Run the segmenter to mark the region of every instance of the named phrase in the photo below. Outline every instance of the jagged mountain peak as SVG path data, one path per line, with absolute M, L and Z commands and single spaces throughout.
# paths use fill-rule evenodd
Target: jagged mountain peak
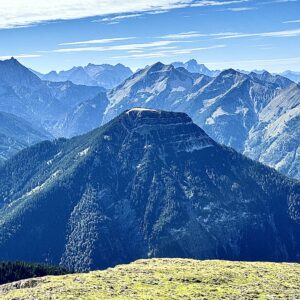
M 37 75 L 36 75 L 23 65 L 16 59 L 12 57 L 11 59 L 0 61 L 0 82 L 13 86 L 19 85 L 20 86 L 35 86 L 41 83 L 41 81 Z
M 227 69 L 221 72 L 218 76 L 218 77 L 231 76 L 246 76 L 246 75 L 232 68 L 228 68 L 230 69 Z
M 174 70 L 174 67 L 171 65 L 166 65 L 160 62 L 158 62 L 152 65 L 147 68 L 146 69 L 147 73 L 154 73 L 160 71 L 169 71 Z
M 195 59 L 191 59 L 185 63 L 189 64 L 198 64 L 197 60 Z
M 231 68 L 223 71 L 211 81 L 208 85 L 208 86 L 212 87 L 214 91 L 219 91 L 217 92 L 220 93 L 221 91 L 225 91 L 229 89 L 229 88 L 238 83 L 240 83 L 250 78 L 246 75 L 235 70 Z M 216 90 L 216 86 L 217 87 L 219 88 Z
M 268 83 L 273 84 L 282 89 L 287 87 L 294 82 L 283 76 L 276 74 L 272 74 L 267 71 L 264 70 L 264 71 L 260 73 L 254 72 L 249 73 L 249 76 L 251 79 L 258 80 L 264 83 Z
M 140 107 L 153 107 L 168 110 L 172 110 L 171 104 L 181 97 L 185 93 L 192 88 L 198 76 L 190 73 L 184 69 L 182 70 L 175 69 L 172 65 L 165 65 L 159 62 L 137 72 L 113 90 L 109 92 L 108 97 L 110 99 L 110 103 L 106 110 L 104 121 L 108 121 L 123 111 L 137 106 Z M 118 104 L 122 102 L 122 106 Z M 164 105 L 158 106 L 160 103 Z
M 12 56 L 11 58 L 6 61 L 8 62 L 15 63 L 19 64 L 18 60 L 16 59 Z
M 190 60 L 185 63 L 187 67 L 188 71 L 191 68 L 195 68 L 195 71 L 197 71 L 196 67 L 197 68 L 203 68 L 201 69 L 205 71 L 209 71 L 209 70 L 204 64 L 200 64 L 196 61 L 198 60 L 192 59 Z
M 208 76 L 213 77 L 217 76 L 220 72 L 221 71 L 212 71 L 209 69 L 203 64 L 199 64 L 196 59 L 192 59 L 184 63 L 182 62 L 175 62 L 171 64 L 176 68 L 184 68 L 191 73 L 195 73 L 202 74 Z

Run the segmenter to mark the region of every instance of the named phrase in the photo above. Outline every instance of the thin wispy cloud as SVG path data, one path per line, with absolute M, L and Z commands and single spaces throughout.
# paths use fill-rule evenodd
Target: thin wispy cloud
M 273 2 L 278 3 L 282 3 L 295 2 L 299 2 L 299 0 L 276 0 Z
M 228 32 L 210 33 L 203 33 L 195 31 L 189 31 L 189 32 L 171 33 L 173 34 L 164 35 L 158 38 L 165 39 L 183 39 L 181 40 L 194 38 L 201 37 L 223 37 L 237 35 L 240 33 L 232 32 Z
M 192 31 L 188 32 L 184 32 L 172 34 L 165 35 L 158 38 L 167 39 L 187 39 L 197 37 L 203 37 L 208 35 L 204 34 L 195 31 Z
M 298 20 L 291 20 L 283 22 L 283 23 L 288 24 L 289 24 L 292 23 L 290 24 L 295 23 L 300 23 L 300 19 Z
M 94 52 L 115 51 L 127 51 L 138 50 L 148 48 L 153 48 L 157 47 L 166 46 L 177 43 L 182 42 L 180 41 L 175 41 L 171 40 L 173 41 L 157 41 L 146 43 L 127 44 L 121 45 L 108 46 L 92 47 L 69 48 L 65 48 L 53 50 L 52 52 L 62 53 L 75 52 Z
M 107 22 L 120 21 L 126 19 L 135 18 L 145 15 L 141 13 L 138 14 L 129 14 L 121 15 L 113 17 L 107 17 L 100 20 L 95 20 L 92 22 Z
M 255 10 L 258 8 L 254 7 L 229 7 L 231 8 L 227 8 L 222 11 L 226 11 L 239 12 L 248 11 Z
M 260 1 L 256 4 L 259 5 L 274 4 L 283 4 L 292 3 L 299 2 L 300 0 L 271 0 L 269 1 Z
M 237 38 L 254 37 L 274 37 L 278 38 L 289 37 L 295 37 L 300 36 L 300 29 L 293 29 L 295 30 L 291 30 L 277 31 L 271 32 L 251 33 L 239 33 L 231 35 L 217 37 L 216 39 L 233 39 Z
M 98 20 L 94 20 L 91 22 L 104 22 L 112 24 L 116 24 L 124 20 L 129 19 L 142 17 L 148 15 L 156 15 L 166 13 L 169 11 L 167 10 L 155 10 L 157 11 L 152 11 L 140 13 L 123 14 L 119 15 L 110 17 L 106 17 Z
M 163 14 L 169 12 L 166 10 L 155 10 L 157 11 L 152 11 L 148 12 L 148 14 L 153 15 Z
M 222 6 L 227 5 L 238 4 L 246 2 L 250 2 L 252 0 L 237 0 L 235 1 L 200 1 L 192 4 L 191 6 L 193 7 L 197 7 L 214 6 Z
M 143 12 L 160 11 L 188 7 L 219 6 L 248 2 L 250 0 L 227 1 L 187 0 L 138 0 L 140 1 L 132 0 L 84 0 L 63 0 L 40 1 L 32 0 L 12 0 L 8 1 L 0 1 L 0 28 L 11 28 L 28 26 L 42 22 L 76 19 L 88 17 L 105 16 L 121 14 L 138 14 Z
M 66 45 L 79 45 L 96 44 L 107 44 L 112 43 L 118 41 L 122 41 L 135 39 L 135 37 L 124 37 L 122 38 L 113 38 L 99 39 L 83 41 L 69 42 L 62 43 L 58 44 L 61 46 Z
M 151 58 L 161 58 L 183 54 L 189 54 L 202 51 L 215 49 L 224 48 L 227 46 L 225 45 L 215 45 L 213 46 L 205 47 L 185 48 L 181 49 L 171 50 L 158 51 L 149 53 L 150 52 L 144 53 L 139 53 L 127 55 L 114 56 L 112 59 L 130 59 Z
M 227 45 L 223 44 L 221 45 L 217 45 L 205 47 L 186 48 L 184 49 L 177 50 L 172 53 L 176 54 L 190 54 L 194 52 L 208 50 L 223 48 L 227 47 Z

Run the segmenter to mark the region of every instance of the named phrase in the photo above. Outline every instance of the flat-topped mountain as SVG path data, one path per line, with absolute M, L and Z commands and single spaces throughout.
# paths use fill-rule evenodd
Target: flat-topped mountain
M 80 271 L 107 267 L 149 257 L 175 257 L 205 259 L 215 259 L 285 261 L 300 261 L 300 255 L 300 215 L 299 206 L 300 186 L 298 182 L 290 180 L 271 169 L 248 159 L 240 154 L 215 142 L 185 114 L 149 109 L 133 108 L 123 113 L 104 126 L 84 135 L 67 140 L 61 139 L 51 142 L 44 142 L 22 151 L 0 167 L 0 260 L 21 260 L 59 264 Z

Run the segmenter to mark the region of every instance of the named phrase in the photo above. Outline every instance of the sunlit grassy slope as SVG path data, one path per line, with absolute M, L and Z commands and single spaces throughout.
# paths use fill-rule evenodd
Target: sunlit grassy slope
M 154 259 L 150 260 L 140 260 L 128 265 L 123 265 L 103 271 L 97 271 L 84 274 L 74 274 L 55 277 L 51 276 L 0 286 L 0 299 L 84 299 L 116 299 L 120 300 L 145 299 L 157 299 L 161 300 L 182 299 L 286 299 L 296 300 L 300 298 L 300 264 L 274 263 L 254 263 L 219 261 L 202 261 L 178 259 Z

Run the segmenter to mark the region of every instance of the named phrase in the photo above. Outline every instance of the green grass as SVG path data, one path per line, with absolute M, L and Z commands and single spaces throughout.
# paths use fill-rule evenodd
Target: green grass
M 84 274 L 77 274 L 58 276 L 52 276 L 25 281 L 16 288 L 11 284 L 0 286 L 0 299 L 24 299 L 28 300 L 32 299 L 64 299 L 131 300 L 136 299 L 150 300 L 154 299 L 161 300 L 170 300 L 178 299 L 182 300 L 209 299 L 254 299 L 267 300 L 288 299 L 293 300 L 300 299 L 300 265 L 283 263 L 258 263 L 215 261 L 202 261 L 178 259 L 153 259 L 151 260 L 141 260 L 128 265 L 122 265 L 103 271 L 97 271 Z

